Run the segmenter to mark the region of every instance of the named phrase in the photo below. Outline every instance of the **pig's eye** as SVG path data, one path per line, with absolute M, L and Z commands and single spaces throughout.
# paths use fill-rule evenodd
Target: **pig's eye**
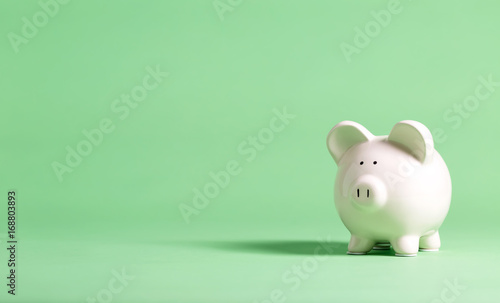
M 377 163 L 377 161 L 374 161 L 373 164 L 376 165 Z
M 361 160 L 360 165 L 363 165 L 365 163 L 362 161 Z

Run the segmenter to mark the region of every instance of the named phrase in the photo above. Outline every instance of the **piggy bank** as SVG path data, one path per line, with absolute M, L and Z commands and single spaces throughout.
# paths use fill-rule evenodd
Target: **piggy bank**
M 443 159 L 435 149 L 431 133 L 422 123 L 408 120 L 396 123 L 388 136 L 375 136 L 360 124 L 350 121 L 344 121 L 334 126 L 327 136 L 327 145 L 330 153 L 338 167 L 334 189 L 335 206 L 342 221 L 351 234 L 347 254 L 365 254 L 373 249 L 388 249 L 391 244 L 397 256 L 416 256 L 418 251 L 438 251 L 441 244 L 438 230 L 447 215 L 450 206 L 452 185 L 449 171 Z

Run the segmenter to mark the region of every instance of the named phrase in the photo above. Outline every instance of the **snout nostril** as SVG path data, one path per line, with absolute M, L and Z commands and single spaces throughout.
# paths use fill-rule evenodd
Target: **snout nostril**
M 359 199 L 359 187 L 357 190 L 357 196 Z
M 369 189 L 367 189 L 367 198 L 369 198 Z

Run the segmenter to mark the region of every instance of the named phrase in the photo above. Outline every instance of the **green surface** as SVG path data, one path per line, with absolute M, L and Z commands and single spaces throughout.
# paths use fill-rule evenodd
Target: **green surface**
M 1 302 L 93 302 L 168 302 L 498 302 L 500 266 L 498 176 L 499 166 L 498 115 L 500 108 L 500 86 L 484 87 L 481 77 L 500 83 L 500 41 L 498 37 L 500 5 L 495 1 L 400 1 L 399 6 L 388 1 L 234 1 L 218 3 L 221 17 L 211 1 L 73 1 L 63 5 L 45 23 L 38 1 L 0 1 L 0 55 L 1 166 L 0 251 Z M 395 122 L 407 119 L 423 122 L 435 135 L 437 148 L 449 166 L 453 184 L 452 208 L 440 231 L 443 245 L 439 253 L 421 253 L 415 258 L 395 258 L 392 251 L 360 256 L 345 256 L 349 235 L 336 213 L 333 202 L 333 185 L 336 167 L 324 144 L 329 129 L 342 120 L 358 121 L 376 135 L 388 134 Z M 17 192 L 17 296 L 7 295 L 7 191 Z M 66 166 L 67 148 L 78 148 L 89 152 L 65 172 L 57 176 L 54 161 Z M 126 103 L 121 94 L 140 94 L 145 76 L 150 89 L 143 101 Z M 225 170 L 232 172 L 223 189 L 212 186 L 211 174 Z M 165 75 L 158 84 L 146 75 L 158 67 Z M 193 207 L 193 198 L 198 203 L 187 223 L 179 208 Z M 22 21 L 37 16 L 44 27 L 31 28 Z M 276 115 L 284 109 L 293 116 L 284 125 Z M 12 33 L 22 36 L 23 26 L 31 38 L 13 43 Z M 317 241 L 327 241 L 328 255 L 315 260 L 315 252 L 327 252 Z M 207 187 L 211 199 L 195 198 L 195 192 Z M 123 270 L 131 277 L 121 284 L 113 277 Z M 373 37 L 368 42 L 358 31 L 368 27 Z M 372 11 L 394 12 L 374 14 L 387 26 L 376 26 Z M 85 131 L 93 132 L 95 144 L 86 143 Z M 102 138 L 91 129 L 102 128 Z M 458 290 L 448 286 L 456 282 L 461 285 Z M 355 39 L 361 47 L 354 51 Z

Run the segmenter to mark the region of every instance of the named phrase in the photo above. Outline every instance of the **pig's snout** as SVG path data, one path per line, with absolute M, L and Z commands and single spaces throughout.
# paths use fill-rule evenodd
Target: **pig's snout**
M 386 203 L 387 197 L 387 192 L 386 188 L 384 184 L 378 177 L 371 175 L 363 175 L 354 181 L 350 192 L 351 200 L 355 206 L 360 207 L 363 209 L 372 210 L 377 209 L 381 207 Z

